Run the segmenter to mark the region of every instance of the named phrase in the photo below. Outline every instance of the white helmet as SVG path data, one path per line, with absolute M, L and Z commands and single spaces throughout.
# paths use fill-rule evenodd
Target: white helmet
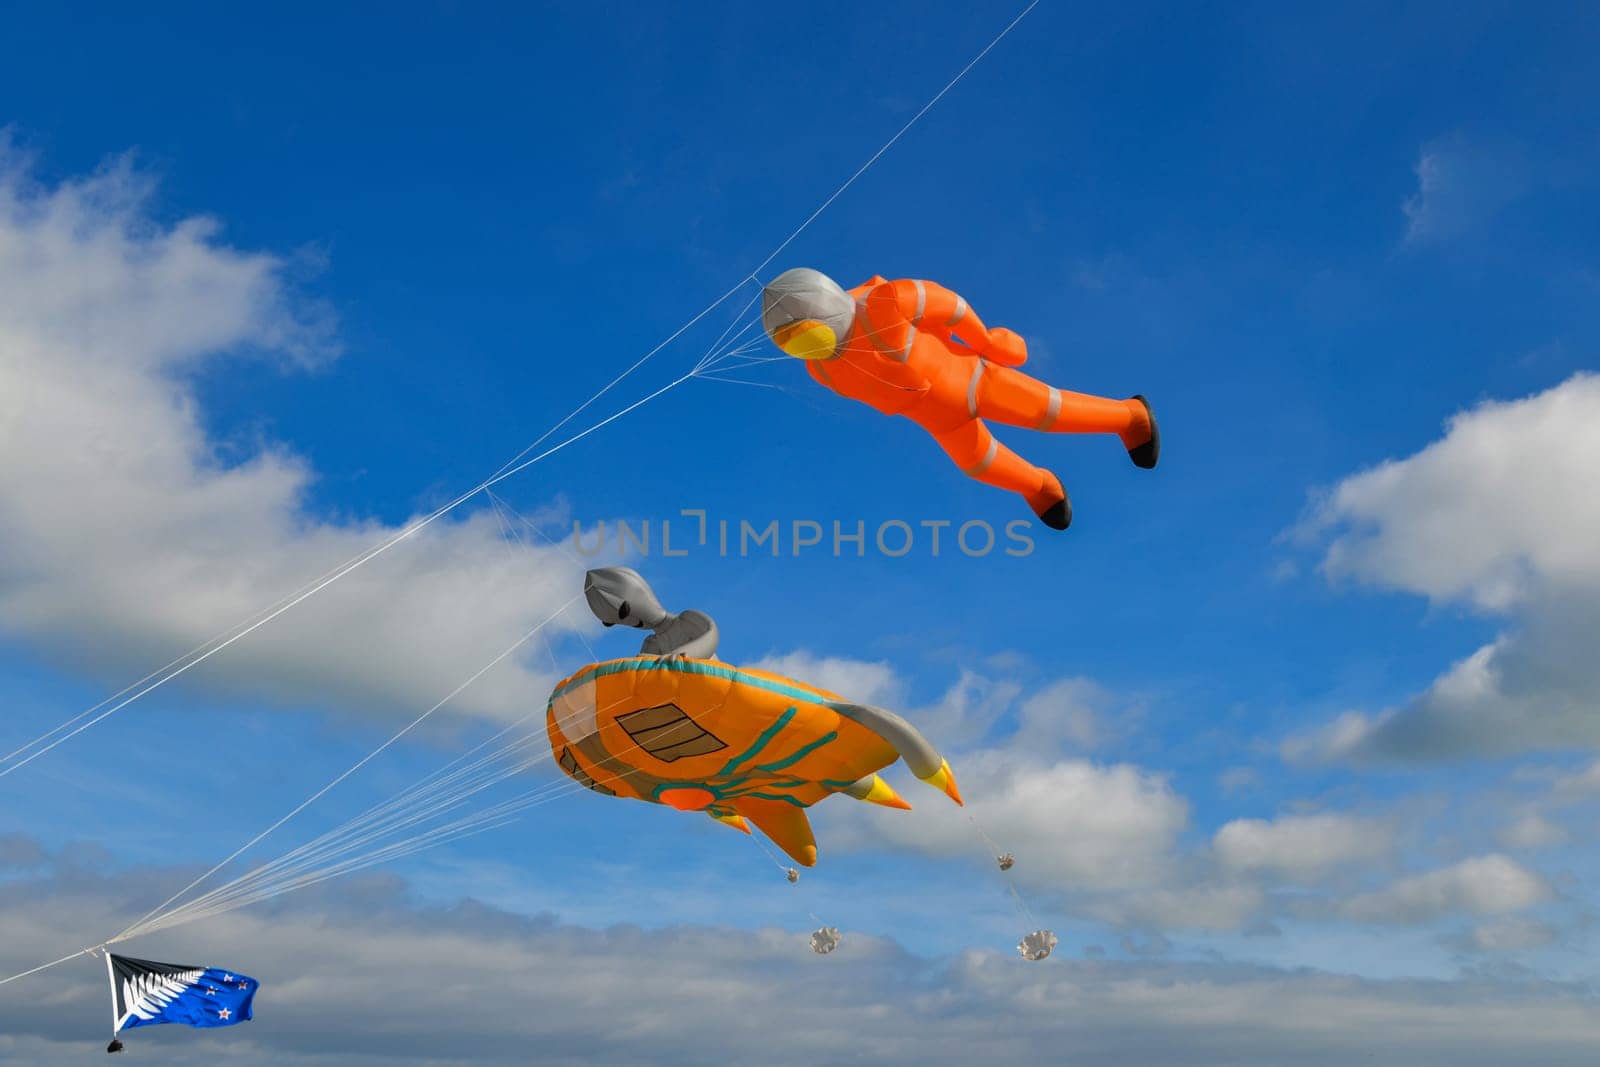
M 766 333 L 785 353 L 804 359 L 824 359 L 833 356 L 847 335 L 854 320 L 856 309 L 854 301 L 834 280 L 811 268 L 793 268 L 782 273 L 763 289 L 762 323 Z

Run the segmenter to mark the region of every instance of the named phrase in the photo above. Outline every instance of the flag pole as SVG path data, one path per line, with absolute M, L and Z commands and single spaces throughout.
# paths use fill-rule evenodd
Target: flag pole
M 118 1018 L 116 1000 L 115 982 L 111 954 L 108 949 L 101 949 L 105 959 L 108 980 L 108 984 L 111 996 L 111 1004 L 113 1015 L 113 1027 L 112 1036 L 116 1037 Z
M 114 971 L 112 963 L 112 955 L 107 946 L 101 946 L 100 952 L 104 955 L 108 977 L 108 984 L 111 997 L 112 1016 L 113 1020 L 112 1040 L 107 1049 L 108 1052 L 120 1051 L 121 1047 L 120 1043 L 117 1039 L 118 1025 L 120 1021 L 118 1014 Z

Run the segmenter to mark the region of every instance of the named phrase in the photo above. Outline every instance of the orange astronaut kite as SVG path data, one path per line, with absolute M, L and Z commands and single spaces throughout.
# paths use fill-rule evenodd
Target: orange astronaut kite
M 819 271 L 797 267 L 781 274 L 764 288 L 762 317 L 766 333 L 786 354 L 804 360 L 812 377 L 834 391 L 890 415 L 904 415 L 926 429 L 967 476 L 1022 495 L 1036 515 L 1051 528 L 1066 529 L 1071 520 L 1071 504 L 1059 479 L 1050 471 L 1029 463 L 996 440 L 983 420 L 1048 432 L 1117 434 L 1136 466 L 1155 468 L 1160 452 L 1159 428 L 1144 397 L 1114 400 L 1057 389 L 1016 370 L 1028 358 L 1024 339 L 1006 328 L 987 328 L 959 295 L 930 281 L 875 278 L 848 292 Z

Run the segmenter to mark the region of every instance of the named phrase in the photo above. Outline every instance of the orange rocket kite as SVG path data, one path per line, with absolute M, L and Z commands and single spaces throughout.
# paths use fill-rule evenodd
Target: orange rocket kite
M 1027 359 L 1026 342 L 1010 329 L 986 327 L 961 296 L 930 281 L 873 279 L 849 292 L 818 271 L 800 267 L 780 274 L 763 292 L 763 325 L 769 337 L 787 354 L 804 360 L 812 377 L 838 394 L 866 403 L 885 414 L 906 416 L 926 430 L 966 475 L 1023 496 L 1035 514 L 1050 527 L 1064 530 L 1071 522 L 1071 506 L 1061 482 L 1051 471 L 1031 464 L 996 440 L 984 420 L 1048 433 L 1116 433 L 1136 466 L 1153 469 L 1159 457 L 1160 435 L 1150 406 L 1143 396 L 1114 400 L 1054 388 L 1017 370 Z

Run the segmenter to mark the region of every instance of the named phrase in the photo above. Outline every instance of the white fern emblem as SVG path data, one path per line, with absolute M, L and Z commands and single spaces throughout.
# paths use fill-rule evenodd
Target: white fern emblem
M 127 1011 L 118 1027 L 134 1017 L 147 1021 L 155 1018 L 176 998 L 181 995 L 202 978 L 205 971 L 199 969 L 169 974 L 146 972 L 125 980 L 123 986 L 123 1001 Z

